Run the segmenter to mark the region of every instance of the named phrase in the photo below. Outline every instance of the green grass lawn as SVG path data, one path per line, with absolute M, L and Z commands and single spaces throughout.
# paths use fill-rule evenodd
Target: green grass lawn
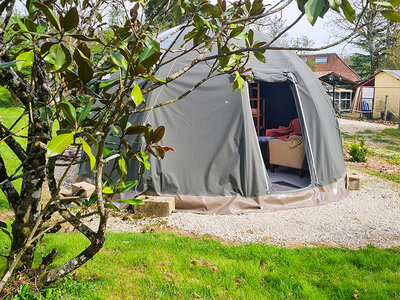
M 164 233 L 142 234 L 113 234 L 109 233 L 103 250 L 77 272 L 76 281 L 70 276 L 52 286 L 60 291 L 65 299 L 118 299 L 141 298 L 169 299 L 173 298 L 186 299 L 192 298 L 213 299 L 281 299 L 285 298 L 308 299 L 351 299 L 353 295 L 357 295 L 362 299 L 391 299 L 400 298 L 400 249 L 392 249 L 384 250 L 371 247 L 357 250 L 330 248 L 296 248 L 292 249 L 260 244 L 252 244 L 237 246 L 228 246 L 216 241 L 207 239 L 196 239 Z M 78 254 L 87 242 L 77 234 L 54 234 L 44 240 L 44 255 L 55 246 L 61 253 L 55 262 L 59 264 L 67 260 L 66 250 L 70 249 L 70 256 Z M 4 270 L 4 259 L 0 257 L 0 269 Z M 4 247 L 0 252 L 5 253 Z
M 10 105 L 9 99 L 4 91 L 0 86 L 0 115 L 5 126 L 9 127 L 14 123 L 23 112 L 22 108 L 16 106 Z M 14 171 L 20 164 L 20 162 L 16 155 L 15 155 L 3 141 L 0 145 L 0 152 L 6 165 L 7 170 L 9 170 L 8 175 L 12 175 Z M 4 194 L 0 190 L 0 212 L 4 210 L 10 209 L 7 201 Z M 24 116 L 22 120 L 14 127 L 14 131 L 19 129 L 25 126 L 28 121 L 28 117 Z M 24 148 L 26 146 L 26 140 L 21 138 L 16 138 L 17 141 L 20 141 Z M 21 185 L 21 180 L 16 180 L 15 185 L 19 190 Z M 27 135 L 27 128 L 17 133 L 20 135 Z

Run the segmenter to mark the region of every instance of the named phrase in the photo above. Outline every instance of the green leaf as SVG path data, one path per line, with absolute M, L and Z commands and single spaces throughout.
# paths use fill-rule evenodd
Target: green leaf
M 127 175 L 127 164 L 125 159 L 122 155 L 118 160 L 118 169 L 120 174 L 119 174 L 121 178 L 125 179 Z
M 86 118 L 89 114 L 91 110 L 91 102 L 88 102 L 81 112 L 79 113 L 77 117 L 77 121 L 78 125 L 86 119 Z
M 144 205 L 144 204 L 143 200 L 137 199 L 118 199 L 120 200 L 115 200 L 116 202 L 129 204 L 132 205 Z
M 126 186 L 122 187 L 118 187 L 116 191 L 116 193 L 121 193 L 128 192 L 135 188 L 138 182 L 138 180 L 133 180 L 135 181 L 128 181 L 123 184 Z
M 94 204 L 97 200 L 97 194 L 96 189 L 91 195 L 89 198 L 89 200 L 86 204 L 87 207 L 89 207 Z
M 389 0 L 389 3 L 391 3 L 393 7 L 400 6 L 400 0 Z
M 103 188 L 102 192 L 106 194 L 112 194 L 115 192 L 109 187 L 107 186 Z
M 244 26 L 238 26 L 234 28 L 233 28 L 230 33 L 230 38 L 232 38 L 238 36 L 239 34 L 243 32 L 244 28 Z
M 102 88 L 110 85 L 120 80 L 118 79 L 120 78 L 113 78 L 115 79 L 111 79 L 103 81 L 100 83 L 99 88 Z
M 59 103 L 58 106 L 62 111 L 66 119 L 73 125 L 77 124 L 76 123 L 76 111 L 74 107 L 68 102 L 67 101 L 63 101 Z
M 42 33 L 44 33 L 47 27 L 47 24 L 44 22 L 43 22 L 37 26 L 37 32 Z
M 3 228 L 0 228 L 0 230 L 8 236 L 11 241 L 13 240 L 12 237 L 11 233 L 7 230 Z
M 136 107 L 140 105 L 143 101 L 143 95 L 139 86 L 136 82 L 135 82 L 134 86 L 131 92 L 131 97 L 136 106 Z
M 32 2 L 33 5 L 40 10 L 41 10 L 48 20 L 56 29 L 61 30 L 59 19 L 54 11 L 44 4 L 39 2 Z
M 103 41 L 102 41 L 98 38 L 94 38 L 85 36 L 80 34 L 66 34 L 66 36 L 69 36 L 74 38 L 75 39 L 83 41 L 97 42 L 103 45 L 104 45 Z
M 107 158 L 108 157 L 113 153 L 115 149 L 111 148 L 105 147 L 103 151 L 103 159 Z
M 400 22 L 400 15 L 397 11 L 391 10 L 383 10 L 385 11 L 381 11 L 381 13 L 384 17 L 390 21 L 395 22 Z
M 297 4 L 299 9 L 302 13 L 305 13 L 305 6 L 308 0 L 297 0 Z
M 138 65 L 142 62 L 148 58 L 152 55 L 154 54 L 155 50 L 153 45 L 149 45 L 142 51 L 138 59 L 137 63 Z
M 119 210 L 114 204 L 110 203 L 105 203 L 104 206 L 106 208 L 115 210 L 119 212 L 120 212 L 120 208 Z
M 126 130 L 126 134 L 130 135 L 137 134 L 141 134 L 146 132 L 147 131 L 147 127 L 140 125 L 138 125 L 134 124 L 136 125 L 132 125 Z
M 148 144 L 150 144 L 152 142 L 153 138 L 153 130 L 151 125 L 149 124 L 147 124 L 146 127 L 145 136 L 144 134 L 147 145 Z
M 253 45 L 254 39 L 254 33 L 252 29 L 251 28 L 248 32 L 248 40 L 250 45 Z
M 34 55 L 33 50 L 29 50 L 31 51 L 24 52 L 20 54 L 16 57 L 16 60 L 18 60 L 18 62 L 16 62 L 16 66 L 17 70 L 21 71 L 23 68 L 27 67 L 32 66 L 34 59 Z
M 84 84 L 88 83 L 93 77 L 93 72 L 94 74 L 92 67 L 84 60 L 82 60 L 78 65 L 78 73 L 79 77 Z
M 342 0 L 342 2 L 340 6 L 345 16 L 348 21 L 354 23 L 356 14 L 355 15 L 355 10 L 353 9 L 348 1 L 349 0 Z
M 266 62 L 265 56 L 260 52 L 258 51 L 254 51 L 254 54 L 256 58 L 260 61 L 264 63 Z
M 153 135 L 152 143 L 156 143 L 160 141 L 164 135 L 165 131 L 165 127 L 163 126 L 158 127 L 154 132 Z
M 127 69 L 127 62 L 126 60 L 120 52 L 118 51 L 111 50 L 110 52 L 111 58 L 115 65 L 116 65 L 121 68 L 125 70 Z
M 79 15 L 76 7 L 72 7 L 66 14 L 64 18 L 64 30 L 67 32 L 72 30 L 76 28 L 79 23 Z
M 217 18 L 221 16 L 222 12 L 218 7 L 212 4 L 208 3 L 205 3 L 201 8 L 202 11 L 210 15 L 214 18 Z
M 28 28 L 26 26 L 21 20 L 20 18 L 16 17 L 12 17 L 13 21 L 17 23 L 22 31 L 29 32 Z
M 1 63 L 0 66 L 0 70 L 2 70 L 6 69 L 15 64 L 20 61 L 18 60 L 13 60 L 13 61 Z
M 325 5 L 325 0 L 310 0 L 306 3 L 305 8 L 305 13 L 311 25 L 314 25 L 318 17 L 322 11 Z
M 91 148 L 88 144 L 83 138 L 79 137 L 79 139 L 82 144 L 84 152 L 88 155 L 90 160 L 90 165 L 92 171 L 95 165 L 96 161 L 96 160 L 91 150 Z
M 54 54 L 55 58 L 54 67 L 53 69 L 56 71 L 60 69 L 64 64 L 66 59 L 66 56 L 60 44 L 55 44 L 50 48 L 50 52 Z
M 46 156 L 48 157 L 52 157 L 60 154 L 64 152 L 64 151 L 68 146 L 72 144 L 74 135 L 74 131 L 70 133 L 58 135 L 54 137 L 48 142 L 47 147 L 48 147 Z
M 87 140 L 91 142 L 94 146 L 97 151 L 98 145 L 98 143 L 96 139 L 90 134 L 86 132 L 84 132 L 82 133 L 86 136 Z

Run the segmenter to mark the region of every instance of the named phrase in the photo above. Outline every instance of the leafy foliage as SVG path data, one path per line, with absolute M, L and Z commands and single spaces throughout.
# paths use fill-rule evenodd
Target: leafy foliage
M 368 149 L 365 144 L 365 140 L 364 137 L 361 137 L 359 143 L 360 144 L 353 143 L 351 146 L 349 153 L 351 158 L 350 157 L 350 161 L 357 162 L 365 162 L 367 161 L 367 157 Z

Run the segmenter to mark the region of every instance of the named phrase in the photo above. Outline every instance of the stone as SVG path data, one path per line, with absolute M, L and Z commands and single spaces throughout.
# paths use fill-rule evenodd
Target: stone
M 350 190 L 360 190 L 361 184 L 361 179 L 359 175 L 356 174 L 358 173 L 350 173 L 352 174 L 348 174 L 348 180 L 347 189 Z
M 151 216 L 164 217 L 170 216 L 175 209 L 175 201 L 174 197 L 163 197 L 145 196 L 141 196 L 136 198 L 143 200 L 144 205 L 134 205 L 135 214 Z
M 89 198 L 95 190 L 95 186 L 92 184 L 91 184 L 84 181 L 80 182 L 74 183 L 72 185 L 72 194 L 74 194 L 80 187 L 83 189 L 83 193 L 79 195 L 86 198 Z
M 68 189 L 64 187 L 61 187 L 59 194 L 66 197 L 71 196 L 72 194 L 71 190 Z

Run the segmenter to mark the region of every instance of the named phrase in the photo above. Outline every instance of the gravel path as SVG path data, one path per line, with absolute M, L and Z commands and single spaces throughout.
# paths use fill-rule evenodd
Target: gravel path
M 358 173 L 362 178 L 362 187 L 360 191 L 350 191 L 349 196 L 341 201 L 322 206 L 289 210 L 275 211 L 237 215 L 206 215 L 180 212 L 174 213 L 168 218 L 151 218 L 135 219 L 133 214 L 117 215 L 110 217 L 108 228 L 110 232 L 149 232 L 160 230 L 170 230 L 189 235 L 202 235 L 213 236 L 224 241 L 236 243 L 259 242 L 290 247 L 297 246 L 327 246 L 357 248 L 371 244 L 378 247 L 400 247 L 400 184 L 362 173 Z M 95 227 L 97 223 L 94 219 L 89 225 Z
M 362 179 L 361 191 L 350 191 L 348 197 L 341 201 L 322 206 L 289 210 L 275 211 L 237 215 L 205 215 L 189 213 L 174 213 L 168 218 L 146 218 L 138 219 L 134 215 L 127 213 L 125 215 L 117 214 L 111 217 L 109 221 L 109 231 L 120 232 L 151 232 L 155 230 L 169 230 L 190 235 L 202 235 L 213 236 L 228 242 L 260 242 L 291 247 L 296 246 L 334 246 L 356 248 L 371 244 L 378 247 L 400 247 L 400 184 L 364 173 L 358 172 Z M 387 125 L 351 120 L 339 119 L 340 129 L 350 134 L 368 129 L 375 130 L 383 130 Z M 88 224 L 94 228 L 97 223 L 95 219 Z
M 167 225 L 201 234 L 208 234 L 232 241 L 247 242 L 265 242 L 271 244 L 289 246 L 297 246 L 304 245 L 311 246 L 324 245 L 354 248 L 371 244 L 381 247 L 387 247 L 400 246 L 400 207 L 399 184 L 386 180 L 362 174 L 362 187 L 360 191 L 350 191 L 349 195 L 345 200 L 323 206 L 289 210 L 241 215 L 199 215 L 187 213 L 178 213 L 171 215 Z
M 380 131 L 386 128 L 388 126 L 384 124 L 382 124 L 363 121 L 345 119 L 341 119 L 339 118 L 338 120 L 341 131 L 346 132 L 346 133 L 351 135 L 355 134 L 360 131 L 369 130 L 375 130 Z

